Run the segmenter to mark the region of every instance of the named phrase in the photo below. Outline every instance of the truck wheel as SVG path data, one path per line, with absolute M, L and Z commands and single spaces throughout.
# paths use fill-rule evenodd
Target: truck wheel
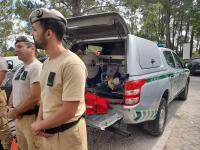
M 162 98 L 159 108 L 157 113 L 156 118 L 155 120 L 146 122 L 143 124 L 143 128 L 152 135 L 154 136 L 158 136 L 162 135 L 163 132 L 165 128 L 168 111 L 167 102 L 168 101 L 164 98 Z
M 189 82 L 187 81 L 186 85 L 183 91 L 179 94 L 178 99 L 181 100 L 186 100 L 188 95 L 188 90 Z

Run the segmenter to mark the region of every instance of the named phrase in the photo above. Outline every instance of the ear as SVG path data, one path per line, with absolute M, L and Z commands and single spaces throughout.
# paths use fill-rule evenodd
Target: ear
M 52 30 L 48 29 L 46 32 L 46 35 L 47 39 L 51 38 L 53 34 Z
M 33 47 L 30 49 L 36 53 L 36 47 L 35 46 L 31 46 Z

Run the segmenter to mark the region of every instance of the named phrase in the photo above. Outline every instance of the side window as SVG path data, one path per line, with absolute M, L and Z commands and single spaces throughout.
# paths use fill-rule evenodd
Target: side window
M 167 64 L 173 68 L 175 68 L 175 63 L 171 52 L 169 51 L 163 51 L 164 56 L 166 60 Z
M 178 56 L 174 53 L 173 52 L 174 59 L 175 57 L 176 68 L 183 68 L 183 66 Z

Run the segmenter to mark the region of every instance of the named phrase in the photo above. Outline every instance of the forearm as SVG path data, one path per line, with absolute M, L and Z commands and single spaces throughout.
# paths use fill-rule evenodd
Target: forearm
M 38 103 L 39 99 L 40 98 L 34 98 L 30 96 L 30 97 L 25 100 L 19 105 L 16 107 L 14 108 L 18 111 L 17 112 L 19 116 L 20 114 L 25 112 L 31 109 L 32 108 Z
M 41 101 L 39 108 L 38 117 L 37 115 L 37 120 L 43 120 L 43 105 Z
M 8 105 L 9 107 L 13 107 L 13 98 L 12 91 L 9 98 Z
M 6 71 L 0 71 L 0 86 L 2 86 L 2 84 L 6 76 Z
M 48 117 L 44 119 L 40 122 L 40 127 L 38 127 L 42 130 L 43 129 L 47 129 L 56 127 L 61 125 L 62 124 L 63 124 L 68 121 L 74 117 L 76 112 L 78 108 L 79 102 L 70 102 L 66 103 L 59 107 L 56 112 L 52 114 Z
M 66 109 L 62 108 L 64 107 L 62 106 L 58 108 L 56 112 L 51 115 L 40 122 L 40 128 L 43 129 L 47 129 L 56 127 L 62 124 L 63 124 L 68 121 L 72 118 L 73 118 L 75 114 L 73 115 L 67 112 Z

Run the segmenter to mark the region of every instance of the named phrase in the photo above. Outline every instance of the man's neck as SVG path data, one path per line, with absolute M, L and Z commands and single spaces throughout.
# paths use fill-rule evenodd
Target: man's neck
M 31 57 L 31 58 L 25 61 L 24 60 L 24 65 L 28 65 L 32 63 L 36 58 L 35 57 Z
M 66 50 L 62 45 L 61 43 L 57 44 L 52 44 L 46 47 L 46 51 L 50 59 L 53 59 L 59 56 Z

